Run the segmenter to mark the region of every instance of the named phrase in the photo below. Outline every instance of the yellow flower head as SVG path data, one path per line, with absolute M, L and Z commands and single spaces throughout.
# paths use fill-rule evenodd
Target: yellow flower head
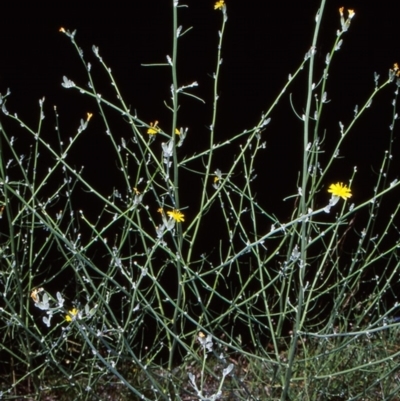
M 158 121 L 155 121 L 153 125 L 153 123 L 150 123 L 150 127 L 147 131 L 148 134 L 153 135 L 154 135 L 161 131 L 161 129 L 156 125 L 158 125 Z
M 35 303 L 39 303 L 40 301 L 40 299 L 38 295 L 39 293 L 44 291 L 44 288 L 40 287 L 41 288 L 34 288 L 31 293 L 31 297 Z
M 392 74 L 399 78 L 400 76 L 400 71 L 398 63 L 394 63 L 393 69 L 390 69 L 391 74 Z
M 184 214 L 182 214 L 179 210 L 175 210 L 175 209 L 171 211 L 169 211 L 167 212 L 168 216 L 174 220 L 179 223 L 184 221 Z
M 219 0 L 215 3 L 214 7 L 215 11 L 217 9 L 222 9 L 225 4 L 224 0 Z
M 65 319 L 67 322 L 71 322 L 77 315 L 79 311 L 77 310 L 79 309 L 74 308 L 73 309 L 69 311 L 65 318 Z
M 336 183 L 338 184 L 331 184 L 328 190 L 329 193 L 332 193 L 333 196 L 340 197 L 346 200 L 346 199 L 351 197 L 352 196 L 351 189 L 341 183 Z
M 354 9 L 350 9 L 346 10 L 348 11 L 348 19 L 350 19 L 350 20 L 355 16 L 355 12 Z M 342 19 L 344 16 L 344 7 L 340 7 L 339 10 L 339 12 Z

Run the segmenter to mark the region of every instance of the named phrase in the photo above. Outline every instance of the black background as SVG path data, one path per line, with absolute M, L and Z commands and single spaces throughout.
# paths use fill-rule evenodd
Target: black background
M 85 165 L 86 171 L 101 186 L 106 176 L 112 172 L 112 164 L 94 167 L 92 160 L 100 158 L 107 160 L 107 143 L 102 125 L 96 125 L 96 106 L 93 101 L 61 86 L 63 74 L 83 86 L 87 81 L 84 69 L 75 50 L 66 36 L 58 32 L 61 26 L 71 31 L 77 30 L 76 40 L 100 78 L 99 92 L 111 99 L 116 99 L 108 79 L 96 62 L 91 49 L 93 44 L 99 46 L 101 55 L 111 69 L 125 99 L 145 122 L 159 120 L 162 126 L 170 126 L 170 116 L 162 101 L 169 100 L 170 70 L 164 67 L 146 68 L 141 63 L 165 62 L 166 55 L 172 53 L 172 1 L 155 1 L 103 4 L 88 1 L 77 4 L 39 2 L 26 4 L 18 2 L 6 5 L 6 16 L 0 25 L 2 62 L 0 68 L 0 92 L 4 94 L 9 87 L 12 93 L 7 105 L 10 112 L 16 112 L 29 124 L 36 124 L 38 117 L 38 99 L 45 97 L 46 123 L 52 128 L 54 119 L 53 106 L 57 105 L 62 133 L 67 137 L 77 129 L 80 120 L 89 110 L 95 113 L 91 131 L 85 134 L 87 142 L 81 144 L 75 155 L 77 165 Z M 319 1 L 268 2 L 257 0 L 252 2 L 228 1 L 228 21 L 223 48 L 223 62 L 217 130 L 217 140 L 221 140 L 256 124 L 262 112 L 266 111 L 286 82 L 289 73 L 293 73 L 310 47 Z M 342 49 L 336 53 L 327 90 L 330 101 L 324 127 L 333 144 L 338 136 L 338 121 L 348 124 L 351 120 L 355 104 L 362 105 L 373 88 L 373 72 L 379 72 L 382 81 L 387 78 L 388 69 L 400 58 L 397 43 L 397 18 L 390 1 L 381 1 L 378 5 L 363 1 L 353 1 L 348 4 L 334 0 L 327 0 L 317 52 L 317 66 L 323 69 L 326 54 L 331 50 L 339 24 L 339 6 L 354 9 L 356 14 L 349 31 L 345 34 Z M 183 99 L 178 125 L 189 127 L 188 150 L 202 148 L 207 142 L 207 126 L 211 123 L 212 101 L 212 75 L 215 70 L 218 36 L 217 32 L 221 25 L 222 13 L 213 9 L 214 1 L 188 1 L 189 8 L 179 8 L 179 22 L 184 29 L 193 26 L 192 30 L 182 38 L 179 45 L 178 76 L 182 85 L 197 81 L 200 86 L 192 92 L 206 100 L 205 105 L 189 98 Z M 259 168 L 272 173 L 263 179 L 272 180 L 278 201 L 296 191 L 295 182 L 301 159 L 302 126 L 290 108 L 288 94 L 292 93 L 297 112 L 301 114 L 305 104 L 306 70 L 288 92 L 271 116 L 272 121 L 267 134 L 268 150 Z M 338 171 L 332 180 L 347 180 L 356 164 L 367 179 L 373 179 L 371 164 L 380 163 L 383 150 L 387 148 L 388 127 L 390 123 L 392 95 L 388 93 L 377 100 L 362 123 L 358 123 L 342 154 L 346 159 L 344 171 Z M 234 148 L 226 161 L 231 161 Z M 275 181 L 278 170 L 280 180 Z
M 93 73 L 99 82 L 98 91 L 112 100 L 116 98 L 109 81 L 92 53 L 92 44 L 99 46 L 101 56 L 110 68 L 125 100 L 144 122 L 159 120 L 162 127 L 170 127 L 171 115 L 162 102 L 170 97 L 171 74 L 167 67 L 142 67 L 141 63 L 164 63 L 172 51 L 172 1 L 155 0 L 105 3 L 86 1 L 78 5 L 67 2 L 7 3 L 5 16 L 0 26 L 1 39 L 0 92 L 4 94 L 9 87 L 12 93 L 6 104 L 11 113 L 17 112 L 27 124 L 37 125 L 39 114 L 38 99 L 45 97 L 45 132 L 51 142 L 54 131 L 53 105 L 57 105 L 62 135 L 66 138 L 73 135 L 87 112 L 94 112 L 94 117 L 73 155 L 73 161 L 78 167 L 84 164 L 86 176 L 95 187 L 109 195 L 114 185 L 115 162 L 110 156 L 108 140 L 94 101 L 60 85 L 64 74 L 82 87 L 87 81 L 86 73 L 71 42 L 59 29 L 77 30 L 76 40 L 93 66 Z M 227 2 L 228 19 L 222 52 L 223 61 L 216 140 L 221 141 L 256 124 L 286 83 L 289 74 L 293 74 L 310 48 L 319 1 L 231 1 Z M 372 2 L 327 0 L 316 56 L 317 67 L 321 72 L 325 65 L 325 56 L 331 50 L 340 24 L 339 7 L 352 8 L 356 14 L 340 51 L 335 54 L 327 90 L 330 100 L 321 127 L 327 131 L 326 150 L 340 137 L 338 121 L 348 125 L 353 117 L 355 104 L 362 105 L 374 88 L 374 71 L 381 75 L 381 82 L 387 79 L 389 69 L 400 59 L 398 44 L 398 16 L 391 1 Z M 189 8 L 179 8 L 179 25 L 194 28 L 179 41 L 178 73 L 179 83 L 185 85 L 197 80 L 199 87 L 192 92 L 207 101 L 205 105 L 190 98 L 182 98 L 178 126 L 190 128 L 185 145 L 188 153 L 205 149 L 207 145 L 212 112 L 213 74 L 216 68 L 218 35 L 222 20 L 222 12 L 214 10 L 214 1 L 187 1 Z M 305 69 L 271 115 L 272 120 L 264 134 L 268 148 L 256 164 L 258 176 L 256 183 L 258 202 L 285 222 L 289 217 L 294 204 L 282 201 L 284 197 L 297 193 L 296 180 L 301 167 L 302 143 L 302 124 L 293 113 L 288 100 L 291 92 L 298 113 L 302 114 L 306 99 L 307 73 Z M 375 101 L 362 121 L 358 122 L 341 150 L 342 159 L 329 174 L 329 183 L 349 180 L 356 165 L 359 172 L 353 186 L 353 200 L 356 204 L 371 196 L 384 152 L 388 147 L 394 85 Z M 239 145 L 231 145 L 219 157 L 213 168 L 222 168 L 231 164 Z M 182 194 L 182 205 L 188 208 L 185 215 L 190 219 L 190 202 L 196 194 L 196 183 L 188 179 L 188 190 Z M 113 128 L 113 135 L 128 136 L 129 128 L 121 121 Z M 398 145 L 395 141 L 393 154 L 395 166 L 388 180 L 397 178 Z M 199 253 L 213 247 L 214 238 L 209 235 Z M 83 198 L 78 207 L 85 211 L 92 209 Z M 23 142 L 27 136 L 17 137 Z

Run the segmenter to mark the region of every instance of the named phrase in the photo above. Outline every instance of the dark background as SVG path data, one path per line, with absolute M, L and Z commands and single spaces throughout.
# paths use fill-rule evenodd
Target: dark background
M 141 63 L 165 63 L 167 54 L 172 54 L 172 0 L 139 1 L 105 3 L 86 1 L 76 4 L 68 2 L 8 3 L 0 28 L 1 39 L 0 91 L 3 95 L 9 87 L 12 93 L 6 106 L 11 113 L 17 112 L 27 124 L 37 125 L 39 110 L 38 99 L 45 97 L 45 133 L 50 139 L 54 132 L 54 118 L 53 105 L 57 105 L 62 136 L 66 139 L 76 132 L 80 121 L 89 111 L 95 113 L 90 125 L 71 157 L 78 167 L 85 165 L 85 177 L 102 193 L 110 194 L 114 185 L 115 162 L 109 156 L 109 143 L 94 101 L 61 86 L 63 74 L 81 86 L 87 82 L 86 73 L 75 50 L 67 37 L 58 31 L 60 27 L 77 32 L 75 39 L 93 66 L 93 73 L 99 82 L 98 91 L 112 100 L 116 98 L 109 81 L 92 53 L 92 44 L 99 46 L 101 56 L 110 68 L 126 102 L 147 122 L 158 120 L 163 128 L 170 126 L 170 113 L 162 103 L 170 98 L 171 74 L 167 67 L 142 67 Z M 311 44 L 319 0 L 249 1 L 227 0 L 228 19 L 222 52 L 223 62 L 219 92 L 220 96 L 216 140 L 221 141 L 256 124 L 302 61 Z M 331 50 L 340 24 L 338 7 L 352 8 L 356 13 L 341 49 L 334 57 L 327 90 L 330 99 L 321 128 L 326 130 L 326 150 L 340 138 L 338 120 L 347 126 L 353 118 L 355 104 L 361 106 L 374 89 L 374 71 L 381 75 L 381 82 L 387 79 L 388 71 L 400 58 L 398 43 L 398 15 L 391 1 L 372 2 L 327 0 L 316 57 L 317 68 L 321 71 L 325 66 L 325 56 Z M 178 126 L 189 127 L 189 134 L 185 144 L 188 153 L 205 149 L 212 113 L 213 73 L 216 67 L 218 34 L 222 21 L 222 13 L 214 10 L 214 0 L 190 0 L 187 8 L 179 8 L 179 19 L 184 28 L 195 27 L 179 41 L 178 78 L 181 85 L 198 81 L 199 87 L 192 92 L 207 101 L 205 105 L 190 98 L 182 99 Z M 290 108 L 289 93 L 293 93 L 293 101 L 298 113 L 302 114 L 306 98 L 307 71 L 304 70 L 297 82 L 290 88 L 271 115 L 272 120 L 264 134 L 268 147 L 257 163 L 257 201 L 285 222 L 293 209 L 293 204 L 281 200 L 297 192 L 296 180 L 301 167 L 302 125 Z M 328 178 L 333 182 L 348 182 L 356 165 L 359 172 L 353 187 L 353 201 L 357 204 L 371 196 L 384 153 L 388 146 L 394 85 L 376 100 L 341 148 L 342 159 L 332 170 Z M 220 168 L 230 165 L 239 145 L 231 145 L 213 167 Z M 198 253 L 211 251 L 218 236 L 218 227 L 214 227 L 215 238 L 208 236 Z M 394 166 L 388 180 L 398 179 L 398 143 L 394 142 Z M 113 135 L 127 137 L 129 128 L 122 122 L 113 128 Z M 195 184 L 188 182 L 190 190 L 181 197 L 185 207 L 193 197 Z M 88 213 L 92 207 L 83 200 L 78 207 Z M 16 134 L 20 143 L 28 137 Z M 364 224 L 358 221 L 356 228 L 360 231 Z M 190 219 L 190 206 L 186 213 Z
M 61 83 L 64 75 L 83 87 L 88 81 L 84 68 L 75 49 L 67 36 L 59 32 L 60 27 L 77 32 L 75 38 L 84 53 L 86 60 L 91 62 L 98 92 L 112 101 L 117 100 L 110 81 L 92 53 L 92 44 L 97 45 L 105 62 L 111 69 L 126 103 L 146 122 L 158 120 L 162 127 L 170 127 L 171 115 L 163 103 L 170 98 L 171 73 L 169 67 L 142 67 L 141 63 L 165 63 L 167 54 L 172 55 L 172 0 L 142 1 L 102 3 L 89 1 L 79 3 L 17 2 L 8 3 L 0 29 L 1 38 L 0 93 L 12 92 L 6 104 L 11 113 L 16 112 L 28 125 L 37 126 L 39 114 L 38 99 L 45 97 L 44 135 L 55 144 L 53 105 L 57 105 L 62 138 L 67 139 L 76 132 L 80 121 L 89 111 L 95 113 L 90 126 L 76 145 L 70 159 L 79 169 L 83 164 L 85 177 L 103 194 L 110 194 L 118 182 L 114 180 L 116 169 L 115 161 L 110 156 L 110 145 L 95 102 L 74 90 L 62 88 Z M 275 2 L 260 0 L 249 2 L 228 0 L 228 19 L 222 51 L 223 61 L 219 91 L 219 110 L 216 133 L 216 143 L 256 125 L 262 113 L 268 109 L 287 81 L 288 75 L 294 73 L 311 45 L 319 0 Z M 323 149 L 328 155 L 339 137 L 339 120 L 347 127 L 353 118 L 355 104 L 362 106 L 374 89 L 374 71 L 381 75 L 381 82 L 385 81 L 394 62 L 400 62 L 398 43 L 398 17 L 389 0 L 383 0 L 378 5 L 363 1 L 327 0 L 316 56 L 316 67 L 320 72 L 325 66 L 325 57 L 332 47 L 340 25 L 339 6 L 354 9 L 356 14 L 349 30 L 343 37 L 344 43 L 333 59 L 327 89 L 329 99 L 321 125 L 321 136 L 326 129 L 326 139 Z M 212 113 L 213 75 L 216 67 L 218 34 L 222 21 L 222 12 L 214 10 L 214 1 L 190 0 L 187 8 L 179 8 L 179 23 L 185 29 L 194 26 L 179 42 L 178 74 L 179 84 L 184 85 L 197 81 L 200 85 L 191 92 L 207 101 L 205 105 L 189 97 L 182 97 L 178 126 L 189 127 L 189 134 L 180 154 L 198 152 L 207 146 Z M 303 114 L 306 98 L 307 72 L 306 68 L 271 114 L 272 120 L 264 134 L 268 146 L 256 163 L 258 177 L 255 183 L 259 203 L 269 212 L 274 213 L 283 221 L 288 219 L 293 209 L 293 202 L 282 202 L 283 198 L 297 193 L 297 177 L 301 168 L 302 124 L 293 113 L 288 99 L 291 93 L 297 113 Z M 328 182 L 348 181 L 357 165 L 358 173 L 353 186 L 353 201 L 357 204 L 371 196 L 384 153 L 388 149 L 389 129 L 392 119 L 393 86 L 376 99 L 341 147 L 340 154 L 343 158 L 336 162 L 327 178 Z M 218 154 L 213 169 L 230 166 L 239 144 L 233 144 Z M 119 136 L 129 139 L 129 129 L 119 116 L 113 120 L 113 134 L 119 144 Z M 182 193 L 182 206 L 189 206 L 185 213 L 190 218 L 190 204 L 197 195 L 193 192 L 195 187 L 202 187 L 190 180 L 187 193 Z M 394 167 L 388 179 L 397 178 L 397 142 L 393 154 Z M 85 204 L 84 198 L 75 206 L 89 213 L 92 206 Z M 28 136 L 15 130 L 19 147 Z M 3 119 L 7 127 L 16 127 Z M 328 160 L 322 158 L 323 167 Z
M 9 87 L 12 93 L 7 105 L 10 112 L 16 112 L 29 123 L 36 125 L 38 114 L 38 99 L 45 97 L 46 124 L 54 125 L 53 105 L 57 105 L 62 133 L 67 137 L 74 132 L 87 111 L 95 112 L 91 131 L 86 134 L 87 143 L 82 143 L 75 156 L 77 165 L 84 164 L 87 172 L 102 185 L 103 177 L 110 173 L 110 165 L 104 162 L 103 171 L 90 162 L 99 157 L 106 159 L 108 145 L 101 124 L 96 126 L 95 121 L 100 119 L 93 101 L 61 86 L 63 74 L 83 86 L 87 81 L 84 69 L 75 50 L 66 36 L 58 32 L 61 26 L 71 31 L 77 30 L 76 40 L 96 71 L 101 71 L 91 50 L 93 44 L 99 46 L 101 55 L 111 69 L 125 99 L 145 122 L 159 120 L 162 126 L 170 126 L 170 115 L 162 101 L 169 99 L 171 78 L 169 69 L 164 67 L 146 68 L 140 64 L 164 62 L 172 47 L 172 1 L 144 1 L 102 3 L 87 1 L 77 4 L 39 2 L 26 4 L 20 2 L 8 3 L 0 29 L 1 39 L 0 92 L 4 94 Z M 293 73 L 310 47 L 319 0 L 305 1 L 267 2 L 260 0 L 249 2 L 227 1 L 228 21 L 224 42 L 217 139 L 223 139 L 255 125 L 263 111 L 267 110 L 286 82 L 289 73 Z M 379 8 L 371 2 L 327 0 L 317 54 L 317 66 L 323 69 L 325 57 L 332 47 L 339 24 L 339 6 L 355 9 L 356 15 L 331 68 L 328 96 L 332 101 L 328 107 L 324 128 L 333 144 L 338 134 L 338 120 L 346 125 L 351 121 L 355 104 L 362 105 L 373 88 L 373 72 L 379 72 L 382 81 L 386 79 L 389 68 L 400 59 L 398 47 L 398 17 L 390 1 L 380 1 Z M 189 8 L 179 8 L 180 22 L 184 28 L 195 27 L 180 40 L 178 72 L 181 85 L 197 81 L 200 86 L 192 92 L 208 101 L 205 105 L 189 98 L 183 99 L 178 125 L 190 128 L 188 141 L 201 147 L 211 121 L 212 103 L 212 75 L 215 70 L 218 35 L 222 13 L 213 9 L 214 1 L 192 1 L 188 2 Z M 275 186 L 278 200 L 296 191 L 295 181 L 299 168 L 302 127 L 290 107 L 288 95 L 292 92 L 296 110 L 301 114 L 305 103 L 306 71 L 288 92 L 271 116 L 272 120 L 267 132 L 268 150 L 260 168 L 273 172 L 271 179 L 281 172 Z M 348 180 L 354 164 L 368 170 L 374 160 L 380 163 L 382 152 L 387 146 L 388 127 L 392 111 L 390 107 L 391 95 L 387 93 L 376 101 L 362 124 L 358 123 L 346 145 L 347 168 L 332 180 Z M 98 91 L 115 100 L 108 78 L 99 72 L 102 81 Z M 276 153 L 284 156 L 277 160 Z M 93 133 L 95 126 L 100 132 Z

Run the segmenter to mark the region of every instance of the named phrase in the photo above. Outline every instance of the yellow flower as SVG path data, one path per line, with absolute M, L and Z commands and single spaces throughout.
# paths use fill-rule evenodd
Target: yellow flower
M 178 135 L 180 135 L 180 130 L 176 128 L 175 130 L 175 134 Z
M 91 121 L 89 120 L 92 118 L 93 114 L 88 112 L 87 115 L 87 121 Z
M 179 210 L 173 209 L 175 210 L 169 211 L 167 212 L 168 216 L 175 220 L 175 221 L 179 223 L 184 221 L 184 214 L 182 214 Z
M 38 295 L 39 293 L 44 291 L 44 288 L 40 287 L 41 288 L 34 288 L 31 293 L 31 297 L 35 303 L 39 303 L 40 301 L 40 299 Z
M 394 63 L 393 69 L 390 69 L 391 74 L 396 75 L 394 76 L 400 77 L 400 71 L 398 63 Z
M 155 121 L 153 125 L 153 123 L 150 123 L 150 127 L 147 131 L 148 134 L 153 135 L 158 133 L 159 131 L 160 133 L 160 128 L 156 125 L 158 125 L 158 121 Z
M 217 9 L 222 9 L 225 4 L 224 0 L 219 0 L 215 3 L 214 7 L 215 11 Z
M 341 183 L 336 183 L 338 184 L 331 184 L 328 190 L 329 193 L 332 193 L 333 196 L 340 197 L 346 200 L 346 199 L 351 197 L 352 196 L 351 191 L 351 189 Z
M 349 9 L 347 10 L 348 12 L 348 18 L 351 19 L 355 16 L 355 12 L 354 9 Z M 344 15 L 344 7 L 340 7 L 339 10 L 340 15 L 343 19 Z
M 65 319 L 67 322 L 71 322 L 77 315 L 79 311 L 75 308 L 74 308 L 68 312 L 68 315 L 66 315 Z

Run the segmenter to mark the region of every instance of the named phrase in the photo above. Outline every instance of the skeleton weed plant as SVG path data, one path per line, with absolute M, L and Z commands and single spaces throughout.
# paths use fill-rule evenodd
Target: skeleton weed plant
M 1 389 L 3 398 L 14 397 L 23 390 L 31 395 L 63 389 L 72 398 L 91 399 L 112 391 L 145 399 L 227 399 L 232 394 L 238 399 L 328 399 L 331 395 L 344 394 L 352 399 L 380 391 L 386 398 L 398 391 L 398 384 L 390 378 L 398 368 L 398 350 L 392 347 L 398 332 L 396 320 L 397 296 L 393 290 L 399 286 L 398 230 L 395 223 L 400 205 L 383 214 L 381 203 L 397 190 L 399 183 L 391 178 L 392 147 L 397 119 L 399 68 L 395 64 L 382 84 L 376 72 L 371 94 L 346 127 L 339 121 L 336 145 L 325 149 L 322 116 L 329 107 L 327 87 L 330 70 L 356 12 L 339 8 L 337 35 L 318 75 L 315 54 L 326 1 L 322 0 L 316 16 L 313 40 L 299 66 L 253 128 L 236 133 L 223 142 L 216 141 L 223 45 L 229 5 L 221 0 L 214 7 L 222 18 L 213 83 L 211 115 L 207 125 L 207 146 L 190 154 L 191 127 L 180 127 L 180 104 L 189 97 L 202 101 L 195 93 L 197 82 L 182 86 L 177 74 L 179 39 L 189 31 L 178 24 L 179 1 L 173 0 L 173 47 L 165 65 L 171 72 L 170 98 L 164 102 L 170 113 L 170 121 L 146 121 L 130 109 L 98 47 L 93 46 L 94 62 L 89 62 L 75 40 L 76 32 L 60 28 L 76 49 L 89 81 L 78 84 L 73 77 L 63 76 L 62 87 L 78 91 L 89 99 L 77 131 L 65 142 L 61 139 L 57 109 L 54 114 L 59 141 L 49 144 L 44 121 L 44 103 L 41 99 L 38 127 L 29 126 L 5 107 L 10 93 L 1 97 L 2 112 L 0 151 L 1 240 L 0 305 L 2 375 Z M 302 79 L 301 71 L 306 71 L 307 93 L 302 116 L 293 108 L 301 124 L 303 143 L 298 151 L 302 161 L 296 191 L 289 197 L 295 200 L 290 219 L 268 211 L 257 201 L 256 182 L 268 179 L 263 171 L 257 171 L 255 161 L 267 154 L 266 135 L 272 135 L 274 107 L 282 100 L 294 81 Z M 357 169 L 337 155 L 359 119 L 373 111 L 372 102 L 383 90 L 394 90 L 388 147 L 368 199 L 352 203 L 353 187 L 357 187 Z M 110 194 L 99 191 L 82 168 L 76 168 L 70 158 L 84 132 L 91 130 L 95 105 L 109 143 L 109 158 L 117 164 L 108 177 L 114 188 Z M 103 67 L 115 91 L 117 102 L 102 96 L 93 71 Z M 217 223 L 216 248 L 201 252 L 199 246 Z M 229 168 L 219 166 L 220 154 L 226 154 L 234 143 L 240 147 Z M 334 170 L 340 168 L 347 172 L 341 182 L 328 180 Z M 189 181 L 192 191 L 198 190 L 200 197 L 192 200 L 186 189 Z M 12 122 L 20 125 L 18 133 L 25 141 L 16 141 Z M 361 228 L 354 219 L 357 213 L 367 215 Z M 347 381 L 361 370 L 362 374 L 352 384 Z M 348 248 L 344 239 L 353 238 Z

